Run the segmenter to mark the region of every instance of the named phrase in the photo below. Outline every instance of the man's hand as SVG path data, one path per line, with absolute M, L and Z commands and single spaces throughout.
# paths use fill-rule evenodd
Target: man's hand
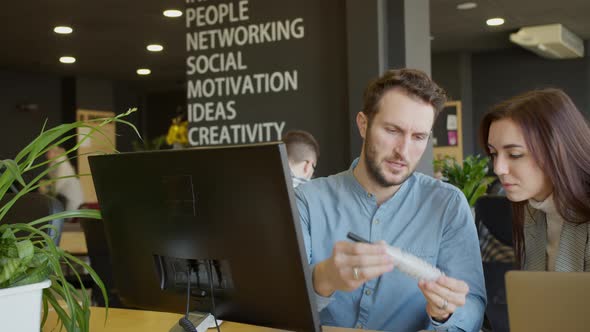
M 446 276 L 442 276 L 435 281 L 428 282 L 424 281 L 419 281 L 419 287 L 423 293 L 427 301 L 426 312 L 427 310 L 428 315 L 437 321 L 442 322 L 446 321 L 452 313 L 454 313 L 458 307 L 462 307 L 466 301 L 466 297 L 469 291 L 469 287 L 464 281 L 451 278 Z
M 313 274 L 313 283 L 315 291 L 320 295 L 325 296 L 330 296 L 335 290 L 350 291 L 354 290 L 368 280 L 378 277 L 384 273 L 393 270 L 393 259 L 386 252 L 387 245 L 382 241 L 376 244 L 357 243 L 345 241 L 335 243 L 331 257 L 317 264 L 314 269 Z

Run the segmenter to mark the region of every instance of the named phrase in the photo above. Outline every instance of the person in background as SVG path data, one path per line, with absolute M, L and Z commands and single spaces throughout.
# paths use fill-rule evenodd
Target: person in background
M 292 130 L 285 133 L 282 139 L 286 146 L 288 157 L 289 166 L 290 168 L 294 188 L 310 180 L 313 176 L 320 153 L 319 145 L 313 136 L 308 132 L 301 130 Z
M 513 235 L 517 263 L 526 270 L 577 272 L 590 272 L 590 130 L 586 120 L 566 93 L 558 89 L 544 89 L 532 91 L 513 97 L 493 107 L 483 118 L 480 129 L 480 140 L 486 152 L 491 156 L 495 172 L 500 179 L 508 199 L 513 202 Z
M 388 70 L 383 76 L 370 83 L 365 91 L 363 110 L 357 114 L 356 123 L 363 141 L 361 153 L 348 170 L 325 178 L 317 178 L 295 189 L 305 246 L 312 272 L 312 284 L 316 294 L 321 323 L 325 325 L 400 332 L 427 329 L 441 331 L 480 331 L 486 302 L 483 273 L 477 233 L 470 208 L 465 197 L 458 188 L 425 175 L 414 172 L 426 148 L 435 118 L 442 108 L 446 99 L 445 92 L 422 71 L 408 69 Z M 387 245 L 396 246 L 438 267 L 445 275 L 433 281 L 417 281 L 394 268 L 396 262 L 386 252 Z M 353 232 L 376 244 L 357 243 L 347 240 L 347 232 Z
M 83 191 L 80 182 L 72 165 L 68 159 L 64 148 L 60 147 L 54 147 L 46 152 L 46 158 L 50 160 L 49 167 L 55 167 L 48 174 L 53 183 L 40 187 L 40 192 L 54 195 L 64 203 L 65 211 L 77 210 L 84 201 Z

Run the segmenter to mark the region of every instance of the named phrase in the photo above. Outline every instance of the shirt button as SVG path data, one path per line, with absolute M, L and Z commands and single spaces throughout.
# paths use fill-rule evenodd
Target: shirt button
M 370 192 L 369 194 L 368 192 L 367 197 L 371 198 L 373 196 Z
M 372 292 L 370 289 L 366 289 L 368 290 L 365 290 L 365 294 L 368 296 L 369 296 L 373 293 Z
M 372 222 L 376 225 L 377 225 L 381 222 L 377 219 L 376 219 Z

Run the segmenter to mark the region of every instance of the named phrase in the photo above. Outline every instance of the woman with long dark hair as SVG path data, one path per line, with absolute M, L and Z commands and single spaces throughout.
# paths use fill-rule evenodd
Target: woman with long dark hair
M 566 94 L 557 88 L 531 91 L 509 99 L 493 107 L 483 118 L 480 129 L 481 144 L 493 161 L 494 171 L 501 181 L 508 199 L 513 202 L 513 230 L 516 259 L 519 265 L 526 270 L 564 271 L 571 272 L 590 271 L 590 129 L 586 120 Z

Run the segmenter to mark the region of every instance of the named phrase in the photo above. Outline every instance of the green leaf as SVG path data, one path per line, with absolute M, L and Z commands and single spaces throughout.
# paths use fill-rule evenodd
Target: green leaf
M 22 274 L 8 285 L 8 287 L 13 287 L 31 284 L 41 282 L 47 279 L 51 270 L 48 263 L 44 265 L 40 266 L 30 269 L 28 269 L 26 274 Z
M 9 258 L 18 258 L 18 249 L 16 245 L 16 240 L 13 235 L 13 238 L 1 238 L 0 241 L 0 257 Z
M 101 219 L 100 211 L 93 209 L 82 209 L 78 210 L 66 211 L 56 213 L 45 217 L 40 218 L 34 221 L 28 223 L 29 226 L 34 226 L 54 220 L 59 219 L 81 218 L 96 219 Z
M 8 171 L 22 186 L 26 186 L 24 179 L 23 179 L 17 163 L 13 160 L 7 159 L 1 161 L 2 165 L 4 165 Z
M 474 193 L 469 200 L 469 204 L 470 206 L 474 206 L 478 198 L 485 194 L 485 193 L 487 189 L 487 185 L 483 184 L 480 184 Z
M 0 272 L 0 282 L 1 288 L 4 288 L 4 284 L 8 282 L 13 276 L 16 272 L 20 266 L 20 260 L 17 258 L 0 258 L 0 266 L 2 266 L 2 268 Z
M 45 325 L 46 321 L 47 321 L 49 309 L 48 302 L 47 298 L 44 296 L 42 296 L 42 312 L 41 329 L 42 330 Z
M 105 285 L 96 272 L 87 264 L 81 260 L 74 256 L 68 253 L 64 253 L 65 257 L 79 265 L 83 267 L 88 273 L 100 289 L 105 302 L 105 322 L 108 315 L 108 306 L 109 300 Z
M 16 239 L 12 230 L 13 229 L 7 228 L 6 228 L 3 232 L 1 237 L 4 239 L 11 239 L 15 240 Z
M 32 260 L 29 263 L 29 267 L 35 268 L 43 265 L 48 265 L 48 260 L 47 256 L 40 251 L 34 255 Z
M 23 240 L 16 243 L 16 247 L 18 252 L 18 257 L 22 259 L 26 257 L 32 257 L 34 253 L 34 248 L 32 242 L 29 240 Z
M 50 288 L 44 289 L 43 295 L 46 298 L 53 308 L 58 316 L 60 323 L 65 326 L 68 331 L 74 331 L 74 327 L 72 324 L 72 320 L 66 312 L 61 306 L 54 295 L 56 286 L 54 286 L 57 282 L 52 280 L 52 284 Z

